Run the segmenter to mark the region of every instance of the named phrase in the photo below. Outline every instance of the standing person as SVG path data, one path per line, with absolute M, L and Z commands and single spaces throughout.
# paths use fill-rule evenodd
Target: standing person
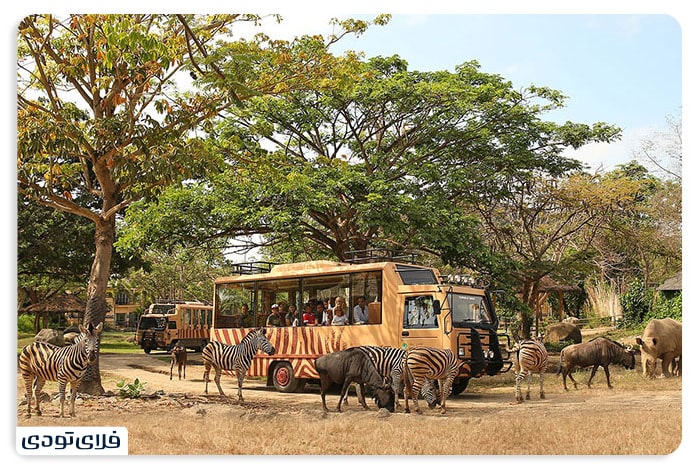
M 302 316 L 302 320 L 303 324 L 308 326 L 312 326 L 316 325 L 316 322 L 315 315 L 312 310 L 312 306 L 309 302 L 304 305 L 304 311 Z
M 298 326 L 299 322 L 298 316 L 295 305 L 291 303 L 288 307 L 288 311 L 286 315 L 285 316 L 285 322 L 286 326 Z
M 271 307 L 271 315 L 269 315 L 266 322 L 266 326 L 272 326 L 279 327 L 284 325 L 284 321 L 280 314 L 280 309 L 278 304 L 273 304 Z
M 367 305 L 365 301 L 365 297 L 360 295 L 357 299 L 358 304 L 354 307 L 353 312 L 353 323 L 358 324 L 368 324 L 368 310 Z
M 333 318 L 333 312 L 329 309 L 325 309 L 323 301 L 318 301 L 316 307 L 315 315 L 317 323 L 323 325 L 330 325 Z

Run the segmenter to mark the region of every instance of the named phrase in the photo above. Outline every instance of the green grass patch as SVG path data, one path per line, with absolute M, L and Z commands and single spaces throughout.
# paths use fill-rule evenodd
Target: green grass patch
M 103 333 L 100 345 L 100 352 L 105 353 L 129 354 L 142 352 L 141 348 L 129 340 L 133 338 L 134 332 L 124 332 L 108 331 Z M 17 346 L 17 353 L 19 354 L 24 346 L 34 341 L 34 334 L 24 333 L 18 333 Z

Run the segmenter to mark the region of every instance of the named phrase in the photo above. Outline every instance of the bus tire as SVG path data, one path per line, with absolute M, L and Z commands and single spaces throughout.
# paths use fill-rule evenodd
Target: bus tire
M 281 362 L 274 367 L 272 377 L 273 384 L 276 390 L 283 393 L 291 393 L 299 391 L 304 388 L 305 380 L 303 379 L 297 379 L 294 375 L 293 369 L 290 363 L 286 362 Z
M 455 382 L 454 382 L 452 386 L 451 395 L 458 395 L 464 391 L 467 387 L 470 380 L 470 378 L 462 378 Z
M 143 348 L 143 349 L 146 354 L 150 354 L 151 350 L 151 348 L 147 347 Z
M 202 352 L 203 349 L 207 346 L 208 342 L 208 340 L 204 339 L 201 342 L 200 347 L 196 348 L 195 349 L 196 352 Z

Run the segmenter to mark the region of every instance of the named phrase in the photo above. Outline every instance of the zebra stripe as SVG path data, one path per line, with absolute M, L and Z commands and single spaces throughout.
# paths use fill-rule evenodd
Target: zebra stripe
M 403 391 L 402 371 L 403 369 L 403 359 L 405 351 L 401 348 L 388 347 L 384 346 L 358 346 L 357 348 L 366 353 L 373 363 L 378 371 L 383 377 L 391 379 L 391 383 L 395 396 L 395 407 L 400 408 L 399 394 Z M 437 404 L 437 397 L 434 392 L 433 385 L 431 380 L 426 380 L 421 390 L 420 394 L 426 401 L 431 409 Z
M 75 401 L 77 390 L 85 370 L 88 365 L 96 360 L 99 352 L 99 341 L 103 323 L 95 327 L 91 323 L 86 327 L 80 325 L 80 334 L 73 345 L 62 347 L 55 346 L 46 342 L 36 341 L 25 346 L 19 356 L 18 366 L 25 383 L 25 396 L 27 407 L 27 418 L 31 418 L 31 399 L 35 397 L 37 415 L 42 415 L 40 407 L 40 395 L 46 381 L 57 381 L 59 385 L 60 409 L 60 418 L 64 417 L 65 390 L 69 382 L 71 387 L 70 416 L 75 416 Z
M 446 399 L 450 395 L 453 381 L 459 373 L 460 363 L 452 351 L 448 349 L 443 349 L 421 346 L 417 346 L 406 350 L 403 359 L 403 372 L 405 408 L 405 412 L 409 414 L 409 398 L 413 398 L 416 413 L 421 413 L 418 403 L 418 395 L 426 380 L 437 380 L 439 385 L 441 414 L 446 413 Z
M 515 364 L 515 392 L 516 400 L 519 404 L 523 401 L 520 388 L 522 380 L 526 377 L 527 385 L 526 399 L 530 400 L 530 393 L 531 377 L 532 373 L 538 373 L 540 377 L 540 398 L 545 399 L 543 384 L 548 361 L 548 354 L 546 349 L 542 342 L 537 340 L 524 340 L 515 346 L 516 355 Z
M 220 395 L 225 395 L 220 385 L 221 369 L 235 371 L 238 381 L 238 400 L 243 403 L 242 388 L 243 380 L 249 368 L 254 357 L 259 349 L 270 355 L 275 354 L 275 349 L 265 335 L 265 329 L 259 328 L 251 331 L 244 337 L 238 345 L 227 345 L 217 341 L 208 343 L 202 353 L 202 360 L 205 368 L 203 378 L 205 382 L 205 393 L 208 393 L 209 376 L 211 367 L 215 368 L 215 381 Z

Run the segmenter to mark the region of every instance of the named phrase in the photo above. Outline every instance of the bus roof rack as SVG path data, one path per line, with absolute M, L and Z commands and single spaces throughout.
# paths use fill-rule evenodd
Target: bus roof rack
M 234 264 L 232 266 L 232 274 L 241 275 L 248 275 L 265 273 L 269 273 L 275 264 L 270 262 L 260 261 L 255 262 L 245 262 Z
M 347 257 L 345 262 L 352 264 L 372 263 L 390 261 L 394 262 L 397 261 L 414 264 L 417 263 L 418 254 L 405 252 L 397 252 L 387 249 L 367 249 L 363 250 L 355 250 L 346 252 Z

